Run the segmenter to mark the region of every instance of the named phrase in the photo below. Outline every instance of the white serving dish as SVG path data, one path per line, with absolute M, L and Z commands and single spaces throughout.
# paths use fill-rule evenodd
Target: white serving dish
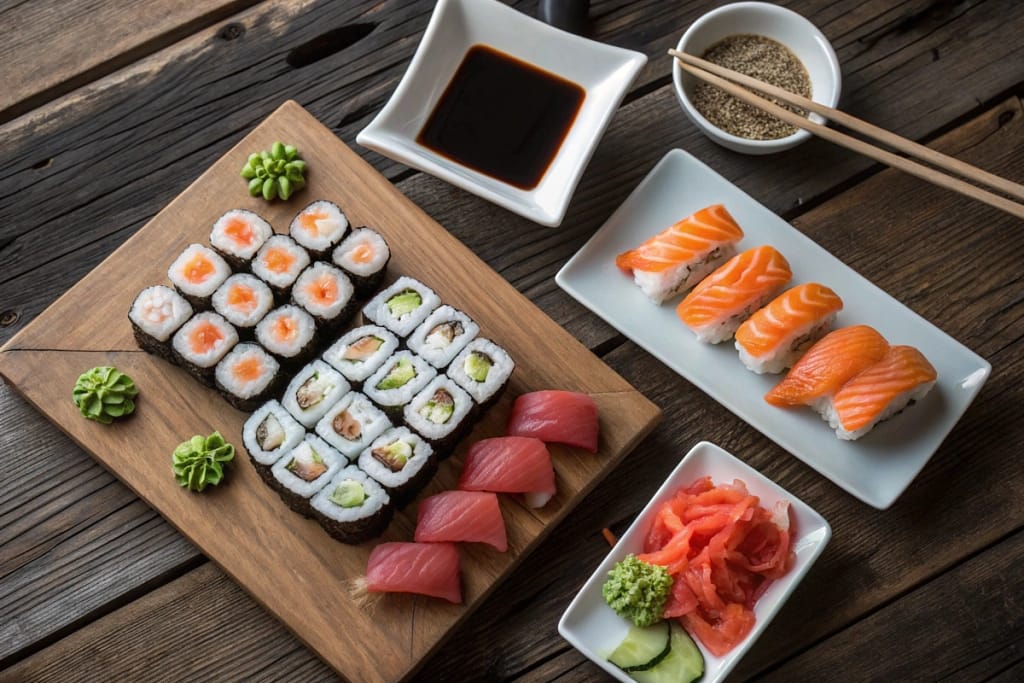
M 794 11 L 774 4 L 762 2 L 738 2 L 719 7 L 701 16 L 688 28 L 677 45 L 677 50 L 700 57 L 714 44 L 731 35 L 744 34 L 760 34 L 785 45 L 804 64 L 811 82 L 811 100 L 835 108 L 840 98 L 842 76 L 838 59 L 828 39 L 808 20 Z M 810 138 L 812 134 L 801 129 L 791 135 L 773 140 L 751 140 L 730 134 L 713 125 L 692 104 L 693 91 L 698 79 L 682 70 L 677 60 L 673 59 L 673 82 L 676 94 L 687 117 L 707 136 L 718 144 L 737 152 L 758 155 L 772 153 L 789 149 Z M 819 124 L 825 122 L 818 114 L 811 114 L 810 119 Z
M 627 90 L 647 59 L 644 54 L 592 41 L 549 26 L 494 0 L 440 0 L 409 67 L 391 98 L 375 119 L 357 135 L 358 143 L 405 164 L 431 174 L 542 225 L 558 226 L 563 218 L 573 192 L 600 139 Z M 470 47 L 485 44 L 583 86 L 587 95 L 563 143 L 538 185 L 530 190 L 523 190 L 468 168 L 416 143 L 416 138 Z
M 745 483 L 749 491 L 760 498 L 760 504 L 770 510 L 778 500 L 788 500 L 791 505 L 792 539 L 795 563 L 787 574 L 770 585 L 755 605 L 756 624 L 750 634 L 724 657 L 716 657 L 705 650 L 698 639 L 694 638 L 704 657 L 706 670 L 699 683 L 714 683 L 723 680 L 765 629 L 820 555 L 831 537 L 831 528 L 825 519 L 811 508 L 757 471 L 719 447 L 708 442 L 699 442 L 681 461 L 584 585 L 562 616 L 558 626 L 559 632 L 566 640 L 611 675 L 626 683 L 633 681 L 627 674 L 607 661 L 607 657 L 627 634 L 631 623 L 615 613 L 601 597 L 601 588 L 614 564 L 628 555 L 642 552 L 644 538 L 658 507 L 678 490 L 705 476 L 710 476 L 716 485 L 738 479 Z
M 663 158 L 603 226 L 558 273 L 555 281 L 568 293 L 685 378 L 781 446 L 856 497 L 878 509 L 888 508 L 919 473 L 973 400 L 991 372 L 990 364 L 870 282 L 714 171 L 684 151 L 672 150 Z M 790 286 L 814 280 L 834 289 L 845 302 L 835 327 L 864 323 L 875 328 L 892 343 L 916 346 L 936 368 L 939 376 L 935 387 L 924 399 L 856 441 L 842 441 L 811 409 L 783 409 L 768 404 L 762 398 L 784 375 L 758 375 L 744 368 L 731 341 L 716 345 L 701 344 L 676 316 L 677 297 L 658 307 L 643 295 L 630 276 L 615 268 L 614 256 L 633 247 L 682 218 L 712 203 L 723 203 L 745 232 L 739 250 L 770 243 L 788 259 L 794 276 Z

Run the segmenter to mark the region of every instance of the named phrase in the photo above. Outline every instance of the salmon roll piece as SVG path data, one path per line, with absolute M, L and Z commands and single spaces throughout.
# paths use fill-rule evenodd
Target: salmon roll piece
M 361 388 L 364 381 L 380 368 L 383 364 L 398 348 L 400 343 L 398 337 L 388 330 L 376 325 L 365 325 L 353 329 L 347 332 L 332 345 L 323 355 L 325 361 L 344 375 L 354 388 Z
M 304 270 L 297 279 L 292 289 L 292 303 L 302 308 L 312 316 L 321 335 L 331 335 L 350 321 L 356 309 L 353 285 L 344 272 L 328 263 L 317 261 Z
M 309 253 L 288 236 L 275 235 L 269 238 L 253 259 L 251 265 L 251 272 L 269 285 L 279 303 L 288 300 L 291 287 L 301 273 L 311 262 Z
M 217 220 L 211 231 L 210 242 L 213 249 L 236 271 L 243 272 L 249 270 L 249 263 L 261 247 L 274 234 L 271 225 L 259 215 L 247 210 L 236 209 L 227 212 Z
M 332 249 L 342 241 L 348 231 L 349 222 L 341 209 L 331 201 L 317 200 L 304 207 L 293 219 L 290 225 L 289 234 L 297 243 L 306 248 L 314 259 L 321 259 L 330 253 Z
M 316 325 L 311 315 L 300 308 L 292 305 L 285 305 L 271 311 L 261 320 L 256 329 L 256 339 L 266 349 L 275 355 L 287 369 L 293 369 L 309 360 L 316 353 Z
M 216 366 L 238 342 L 238 336 L 233 326 L 221 316 L 212 312 L 203 312 L 195 315 L 179 329 L 172 339 L 172 346 L 179 363 L 198 379 L 211 387 L 214 383 L 214 375 Z
M 257 344 L 251 343 L 239 343 L 217 365 L 215 371 L 216 388 L 233 407 L 244 412 L 251 412 L 271 398 L 279 386 L 280 368 L 278 361 Z
M 145 289 L 136 297 L 129 312 L 129 318 L 131 322 L 135 339 L 140 348 L 147 352 L 176 363 L 170 341 L 172 336 L 193 314 L 192 306 L 177 292 L 163 285 L 156 285 Z
M 889 345 L 885 338 L 872 327 L 865 325 L 857 325 L 832 331 L 811 347 L 800 360 L 796 362 L 784 379 L 765 395 L 767 403 L 778 406 L 809 406 L 821 413 L 830 398 L 845 383 L 866 368 L 881 360 L 888 350 Z
M 254 339 L 256 324 L 273 308 L 274 302 L 273 293 L 266 283 L 251 274 L 240 273 L 231 276 L 215 291 L 212 297 L 213 309 L 232 324 L 238 332 L 240 339 L 248 341 Z
M 816 283 L 807 283 L 789 289 L 740 325 L 735 334 L 736 340 L 735 345 L 742 363 L 749 369 L 759 374 L 780 372 L 794 364 L 807 349 L 830 330 L 837 314 L 843 307 L 842 299 L 831 289 Z
M 859 373 L 836 392 L 823 416 L 836 431 L 836 435 L 843 440 L 855 440 L 868 433 L 880 422 L 898 413 L 911 403 L 921 399 L 933 388 L 938 373 L 920 351 L 912 346 L 891 346 L 882 359 Z
M 211 298 L 216 289 L 230 276 L 231 270 L 226 261 L 214 251 L 200 244 L 190 244 L 172 264 L 168 271 L 168 277 L 178 292 L 197 310 L 208 310 L 211 305 Z
M 715 344 L 731 339 L 740 324 L 772 298 L 790 281 L 792 274 L 786 258 L 771 246 L 763 245 L 738 254 L 729 260 L 696 286 L 677 307 L 677 315 L 697 336 L 700 341 Z
M 743 232 L 723 205 L 717 204 L 705 208 L 679 221 L 634 249 L 618 254 L 615 264 L 622 270 L 632 272 L 636 284 L 654 303 L 661 304 L 667 299 L 690 289 L 736 253 L 735 244 L 743 238 Z
M 355 287 L 358 298 L 364 299 L 373 295 L 384 279 L 391 254 L 386 240 L 376 231 L 364 226 L 356 229 L 335 249 L 332 255 L 333 263 L 343 269 L 350 277 Z

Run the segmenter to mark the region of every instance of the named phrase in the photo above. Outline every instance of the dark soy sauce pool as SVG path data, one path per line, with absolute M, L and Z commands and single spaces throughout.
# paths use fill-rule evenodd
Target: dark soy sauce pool
M 528 190 L 537 186 L 564 140 L 585 98 L 585 90 L 579 85 L 485 45 L 475 45 L 469 50 L 417 138 L 418 143 L 454 161 L 523 190 Z

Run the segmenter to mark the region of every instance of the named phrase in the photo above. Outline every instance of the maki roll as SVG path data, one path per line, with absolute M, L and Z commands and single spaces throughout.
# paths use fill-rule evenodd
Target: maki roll
M 277 388 L 280 368 L 279 363 L 259 345 L 251 343 L 242 343 L 235 346 L 217 365 L 215 371 L 216 388 L 232 406 L 242 411 L 251 411 L 270 398 Z
M 440 305 L 440 299 L 432 290 L 422 283 L 410 277 L 402 276 L 397 281 L 374 297 L 363 309 L 363 313 L 369 320 L 390 330 L 400 337 L 406 337 L 436 308 Z
M 318 436 L 307 434 L 299 444 L 280 458 L 272 467 L 273 487 L 292 510 L 308 517 L 313 517 L 310 498 L 324 487 L 338 471 L 348 464 L 348 460 Z
M 412 499 L 430 480 L 437 468 L 437 461 L 432 448 L 422 437 L 405 427 L 395 427 L 386 431 L 361 453 L 357 461 L 358 467 L 383 486 L 397 507 L 401 507 Z
M 363 393 L 386 413 L 393 422 L 400 423 L 403 407 L 436 376 L 437 371 L 422 359 L 408 350 L 397 352 L 387 359 L 380 368 L 367 379 L 363 386 Z
M 342 375 L 322 361 L 315 360 L 295 375 L 285 392 L 282 401 L 283 407 L 306 428 L 312 428 L 339 399 L 350 391 L 350 386 Z
M 215 290 L 232 274 L 230 268 L 221 256 L 205 246 L 198 244 L 191 244 L 177 257 L 168 270 L 168 277 L 178 292 L 197 310 L 210 309 L 210 299 Z
M 469 343 L 463 351 L 459 353 L 448 368 L 447 373 L 461 388 L 465 389 L 484 410 L 496 401 L 501 391 L 506 386 L 516 364 L 506 351 L 487 339 L 477 338 Z
M 311 259 L 307 251 L 288 236 L 282 235 L 274 235 L 267 240 L 254 257 L 250 266 L 252 273 L 268 284 L 279 302 L 286 301 L 291 287 L 300 274 L 309 264 Z
M 392 426 L 386 415 L 361 393 L 352 391 L 347 394 L 331 407 L 317 423 L 315 429 L 316 433 L 345 456 L 355 458 L 375 439 Z
M 271 471 L 272 465 L 285 453 L 291 450 L 303 440 L 306 430 L 275 400 L 271 400 L 261 406 L 245 422 L 242 432 L 244 445 L 255 468 L 265 482 L 274 481 Z
M 234 346 L 238 341 L 238 335 L 234 327 L 221 316 L 212 312 L 203 312 L 197 314 L 184 324 L 172 338 L 172 347 L 178 363 L 182 365 L 194 376 L 202 382 L 213 386 L 215 367 Z
M 346 333 L 323 354 L 324 360 L 340 372 L 356 387 L 361 387 L 364 380 L 380 368 L 384 361 L 392 355 L 399 346 L 399 340 L 393 333 L 379 326 L 368 325 L 355 328 Z
M 458 441 L 472 425 L 471 414 L 475 405 L 473 399 L 451 379 L 445 375 L 438 375 L 404 407 L 404 418 L 405 424 L 429 441 L 440 459 L 444 459 L 451 453 Z
M 145 289 L 136 297 L 129 312 L 129 317 L 137 344 L 145 351 L 170 361 L 176 362 L 169 341 L 171 337 L 193 314 L 192 306 L 178 293 L 166 286 L 156 285 Z
M 465 314 L 448 305 L 443 305 L 428 316 L 413 332 L 407 341 L 407 346 L 439 370 L 447 367 L 454 358 L 479 332 L 479 326 Z
M 312 357 L 316 350 L 315 335 L 315 322 L 309 314 L 296 306 L 286 305 L 270 311 L 256 326 L 256 339 L 261 345 L 280 359 L 284 365 L 295 367 Z
M 348 230 L 349 222 L 339 207 L 330 201 L 320 200 L 313 202 L 304 208 L 295 216 L 290 225 L 289 233 L 296 242 L 306 248 L 315 259 L 322 258 L 343 239 Z
M 392 518 L 394 509 L 389 497 L 384 488 L 357 467 L 350 465 L 340 470 L 331 481 L 314 496 L 310 502 L 314 517 L 333 538 L 348 544 L 358 544 L 379 536 L 386 529 Z
M 354 230 L 333 252 L 332 259 L 334 263 L 348 273 L 360 298 L 366 298 L 372 295 L 383 281 L 391 254 L 387 242 L 378 232 L 366 227 L 361 227 Z
M 213 249 L 236 271 L 248 271 L 249 264 L 254 255 L 273 234 L 273 229 L 265 219 L 250 211 L 236 209 L 227 212 L 216 221 L 211 231 L 210 242 Z
M 273 308 L 274 300 L 271 290 L 265 282 L 250 274 L 236 274 L 229 277 L 213 294 L 212 303 L 214 311 L 221 315 L 235 327 L 239 334 L 240 339 L 253 340 L 257 323 Z
M 329 333 L 348 323 L 355 311 L 353 286 L 349 279 L 340 269 L 323 262 L 315 262 L 302 272 L 292 288 L 292 302 L 311 314 L 320 330 Z

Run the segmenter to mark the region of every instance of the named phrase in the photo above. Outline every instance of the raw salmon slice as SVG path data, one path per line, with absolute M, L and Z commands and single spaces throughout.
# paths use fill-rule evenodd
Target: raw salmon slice
M 554 471 L 548 451 L 543 442 L 535 438 L 516 436 L 508 436 L 480 440 L 471 447 L 465 459 L 457 487 L 462 490 L 510 493 L 533 493 L 553 496 L 556 491 Z
M 232 217 L 224 227 L 224 234 L 228 236 L 231 240 L 241 247 L 248 247 L 252 245 L 254 238 L 254 233 L 251 225 L 246 221 L 236 217 Z
M 513 406 L 508 425 L 508 433 L 513 436 L 533 437 L 545 442 L 559 443 L 579 447 L 596 454 L 598 444 L 599 422 L 597 405 L 593 398 L 586 394 L 559 390 L 546 390 L 519 395 Z
M 664 271 L 709 252 L 719 245 L 737 242 L 743 237 L 743 231 L 721 203 L 705 208 L 679 221 L 634 249 L 619 254 L 616 258 L 616 266 L 625 270 L 637 269 L 652 272 Z
M 372 592 L 400 592 L 421 594 L 445 599 L 454 603 L 462 603 L 459 573 L 459 562 L 457 549 L 453 543 L 424 543 L 386 542 L 378 545 L 370 552 L 366 576 L 366 589 Z
M 216 344 L 224 339 L 224 335 L 221 329 L 214 323 L 207 321 L 201 321 L 194 327 L 189 338 L 189 343 L 194 353 L 198 355 L 203 355 L 210 351 Z
M 230 289 L 227 296 L 228 304 L 234 309 L 248 313 L 252 312 L 257 305 L 258 301 L 256 294 L 253 288 L 247 285 L 241 284 L 234 284 Z
M 329 218 L 328 212 L 322 211 L 314 211 L 304 212 L 300 217 L 299 221 L 303 229 L 312 236 L 319 236 L 319 221 Z
M 296 261 L 296 256 L 286 249 L 272 248 L 267 250 L 264 256 L 264 263 L 268 270 L 278 274 L 287 272 L 292 268 Z
M 338 284 L 336 279 L 329 274 L 325 274 L 308 283 L 306 290 L 312 302 L 325 307 L 329 306 L 337 300 L 338 296 Z
M 199 284 L 203 282 L 216 272 L 215 266 L 203 253 L 197 253 L 184 265 L 183 272 L 184 277 L 190 282 L 194 284 Z
M 813 405 L 831 396 L 844 384 L 858 373 L 882 359 L 890 345 L 881 334 L 869 326 L 859 325 L 838 329 L 828 334 L 810 348 L 802 358 L 796 362 L 785 378 L 764 397 L 767 402 L 779 406 Z
M 496 493 L 487 492 L 450 490 L 428 497 L 421 501 L 418 508 L 418 519 L 414 537 L 416 542 L 476 542 L 487 543 L 502 552 L 507 550 L 506 530 Z
M 261 378 L 263 371 L 263 365 L 259 357 L 253 356 L 244 359 L 236 363 L 232 369 L 233 373 L 237 379 L 243 382 L 251 382 Z

